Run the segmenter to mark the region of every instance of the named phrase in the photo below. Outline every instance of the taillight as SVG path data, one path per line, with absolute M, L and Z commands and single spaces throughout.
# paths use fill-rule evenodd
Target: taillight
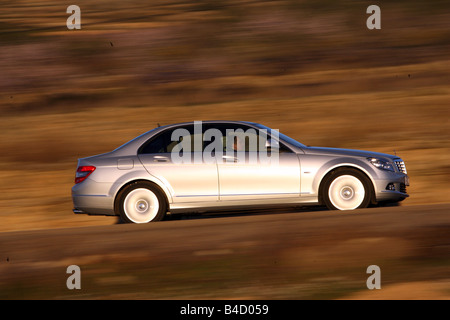
M 81 166 L 77 168 L 75 180 L 75 184 L 79 183 L 85 180 L 96 168 L 95 166 Z

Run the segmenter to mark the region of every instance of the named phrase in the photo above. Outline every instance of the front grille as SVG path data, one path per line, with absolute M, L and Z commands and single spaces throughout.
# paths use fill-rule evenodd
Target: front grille
M 405 165 L 404 161 L 400 160 L 395 160 L 394 162 L 399 172 L 401 172 L 405 174 L 407 174 L 406 166 Z

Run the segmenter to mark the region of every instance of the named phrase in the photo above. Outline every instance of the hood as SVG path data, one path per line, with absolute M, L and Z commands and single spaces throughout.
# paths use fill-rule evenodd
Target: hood
M 398 158 L 397 156 L 377 152 L 360 150 L 348 149 L 337 148 L 317 147 L 308 147 L 303 149 L 306 154 L 330 155 L 337 156 L 341 156 L 364 157 L 379 157 L 391 160 Z

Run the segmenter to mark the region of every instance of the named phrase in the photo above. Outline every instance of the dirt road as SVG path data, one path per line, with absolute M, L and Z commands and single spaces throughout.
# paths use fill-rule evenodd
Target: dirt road
M 272 299 L 379 299 L 450 299 L 450 224 L 449 205 L 420 206 L 375 208 L 343 213 L 302 209 L 296 212 L 258 213 L 225 215 L 211 214 L 204 217 L 161 222 L 144 225 L 114 225 L 0 233 L 0 298 L 5 299 Z M 366 282 L 370 274 L 365 272 L 370 265 L 380 266 L 381 290 L 367 290 Z M 81 289 L 69 290 L 65 284 L 70 275 L 66 272 L 69 265 L 80 266 Z

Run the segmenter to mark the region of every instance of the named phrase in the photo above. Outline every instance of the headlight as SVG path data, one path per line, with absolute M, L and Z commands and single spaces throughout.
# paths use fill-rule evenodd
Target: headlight
M 378 158 L 370 157 L 371 158 L 367 158 L 371 164 L 378 168 L 383 170 L 394 171 L 394 169 L 393 164 Z

